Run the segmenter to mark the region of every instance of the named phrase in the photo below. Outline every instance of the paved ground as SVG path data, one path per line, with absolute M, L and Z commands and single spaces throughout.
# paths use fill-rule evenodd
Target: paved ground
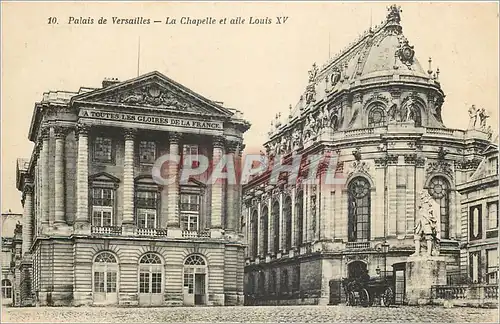
M 2 313 L 2 323 L 8 322 L 67 323 L 142 323 L 165 322 L 242 322 L 246 323 L 267 322 L 289 323 L 294 322 L 324 323 L 331 322 L 361 322 L 408 323 L 412 322 L 439 323 L 460 323 L 464 322 L 485 323 L 498 323 L 498 311 L 494 309 L 426 307 L 371 307 L 367 308 L 342 306 L 284 306 L 274 307 L 195 307 L 173 308 L 140 308 L 96 307 L 50 308 L 46 307 L 34 308 L 3 308 Z

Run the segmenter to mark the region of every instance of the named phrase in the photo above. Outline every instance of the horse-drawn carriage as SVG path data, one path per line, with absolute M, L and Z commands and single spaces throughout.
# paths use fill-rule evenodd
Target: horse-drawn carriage
M 363 280 L 362 278 L 354 279 L 343 279 L 342 284 L 345 294 L 346 305 L 351 306 L 361 305 L 362 307 L 372 306 L 375 301 L 381 302 L 385 307 L 394 304 L 394 297 L 393 282 L 391 277 L 384 277 L 382 278 L 374 278 Z

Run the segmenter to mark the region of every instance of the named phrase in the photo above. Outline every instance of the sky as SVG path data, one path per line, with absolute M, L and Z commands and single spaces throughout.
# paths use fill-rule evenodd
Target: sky
M 240 109 L 252 126 L 245 136 L 247 147 L 259 147 L 266 141 L 270 123 L 279 111 L 286 117 L 290 103 L 294 106 L 308 83 L 308 71 L 315 62 L 320 66 L 371 26 L 385 19 L 388 3 L 293 2 L 267 3 L 63 3 L 8 3 L 2 2 L 2 86 L 1 90 L 2 136 L 2 211 L 22 212 L 19 193 L 15 187 L 16 157 L 30 157 L 34 145 L 27 137 L 35 102 L 40 101 L 44 92 L 51 90 L 77 91 L 81 86 L 99 87 L 104 77 L 115 77 L 122 81 L 137 77 L 138 67 L 141 74 L 156 70 L 210 99 L 224 102 L 225 106 Z M 446 127 L 466 129 L 468 121 L 467 109 L 472 104 L 486 109 L 492 115 L 487 122 L 498 129 L 498 3 L 424 3 L 400 2 L 403 33 L 414 47 L 416 56 L 426 70 L 428 57 L 432 57 L 434 70 L 439 66 L 441 86 L 446 95 L 442 113 Z M 153 20 L 177 19 L 178 24 L 128 25 L 97 25 L 100 16 L 108 19 L 144 17 Z M 180 17 L 196 19 L 211 17 L 216 19 L 244 17 L 247 23 L 239 25 L 180 25 Z M 249 18 L 269 18 L 275 22 L 278 16 L 288 18 L 285 24 L 248 25 Z M 74 20 L 94 19 L 94 24 L 68 24 L 70 17 Z M 56 17 L 58 24 L 49 24 L 49 17 Z

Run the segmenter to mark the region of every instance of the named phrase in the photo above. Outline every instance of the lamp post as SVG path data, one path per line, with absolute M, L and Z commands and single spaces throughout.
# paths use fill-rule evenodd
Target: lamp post
M 387 262 L 387 254 L 389 250 L 389 245 L 387 241 L 384 241 L 384 242 L 381 247 L 382 247 L 382 251 L 384 255 L 384 279 L 386 276 L 387 267 L 386 269 Z

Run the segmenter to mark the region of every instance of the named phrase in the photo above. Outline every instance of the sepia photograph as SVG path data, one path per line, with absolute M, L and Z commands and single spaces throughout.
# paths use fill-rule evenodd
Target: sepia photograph
M 261 1 L 108 1 L 1 1 L 1 179 L 2 234 L 1 323 L 499 323 L 498 179 L 499 45 L 499 3 L 492 2 Z

